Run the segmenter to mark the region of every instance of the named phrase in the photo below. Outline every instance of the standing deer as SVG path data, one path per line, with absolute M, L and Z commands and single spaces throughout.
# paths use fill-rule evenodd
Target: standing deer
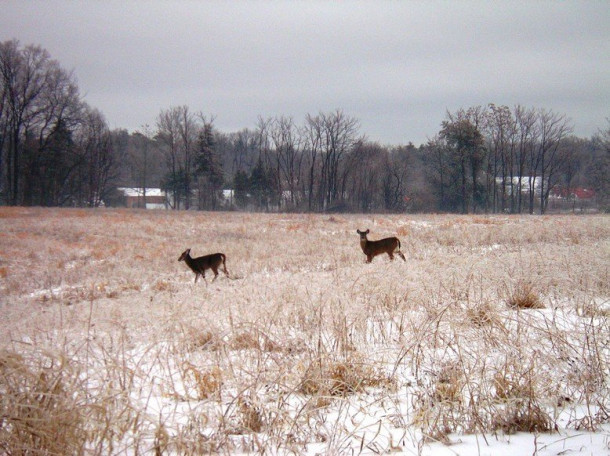
M 357 229 L 357 232 L 360 236 L 360 245 L 364 253 L 367 257 L 367 263 L 370 263 L 375 256 L 385 253 L 389 254 L 390 260 L 394 260 L 394 253 L 398 254 L 406 262 L 406 258 L 400 250 L 401 246 L 400 240 L 396 237 L 390 237 L 375 241 L 371 241 L 367 239 L 367 234 L 370 232 L 369 229 L 363 232 Z
M 224 274 L 225 273 L 228 278 L 229 274 L 226 267 L 226 256 L 222 253 L 216 253 L 195 258 L 190 257 L 190 248 L 187 248 L 181 255 L 177 261 L 184 261 L 195 274 L 195 284 L 197 281 L 200 274 L 206 282 L 207 285 L 207 281 L 205 277 L 205 269 L 211 269 L 215 275 L 212 283 L 218 276 L 218 268 L 222 265 Z

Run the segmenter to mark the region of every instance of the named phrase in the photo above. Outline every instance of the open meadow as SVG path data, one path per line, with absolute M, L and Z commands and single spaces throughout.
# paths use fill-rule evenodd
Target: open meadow
M 518 216 L 269 214 L 22 208 L 1 207 L 0 216 L 0 454 L 168 454 L 193 455 L 213 453 L 324 454 L 540 454 L 607 454 L 610 450 L 610 216 Z M 179 256 L 188 247 L 194 256 L 223 251 L 230 276 L 198 281 Z M 367 265 L 356 230 L 369 228 L 371 240 L 398 235 L 406 261 L 379 256 Z

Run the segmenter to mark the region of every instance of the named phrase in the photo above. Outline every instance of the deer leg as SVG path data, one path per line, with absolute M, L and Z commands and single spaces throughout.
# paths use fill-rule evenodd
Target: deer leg
M 373 258 L 371 255 L 367 255 L 367 258 L 366 263 L 371 263 Z
M 394 256 L 392 252 L 388 252 L 389 257 L 392 262 L 394 260 Z
M 197 272 L 195 272 L 195 278 L 194 283 L 196 284 L 199 277 L 199 273 Z
M 406 263 L 406 259 L 404 255 L 401 251 L 398 251 L 397 253 Z
M 211 268 L 214 273 L 214 277 L 212 281 L 213 282 L 217 279 L 218 275 L 218 271 L 217 267 L 213 267 Z

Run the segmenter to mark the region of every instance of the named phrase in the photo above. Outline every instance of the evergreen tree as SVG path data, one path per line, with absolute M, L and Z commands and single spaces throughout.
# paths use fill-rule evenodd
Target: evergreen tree
M 196 164 L 196 173 L 199 178 L 199 209 L 217 209 L 217 193 L 221 189 L 224 182 L 222 162 L 217 154 L 213 128 L 211 122 L 204 122 L 204 125 L 199 134 L 197 155 L 195 160 Z
M 186 196 L 184 192 L 186 176 L 183 168 L 181 168 L 176 172 L 167 172 L 161 181 L 161 187 L 163 191 L 170 193 L 174 196 L 172 199 L 174 203 L 173 206 L 170 202 L 170 206 L 174 209 L 180 209 L 180 202 L 185 200 Z
M 243 209 L 247 207 L 248 201 L 248 194 L 250 190 L 250 181 L 247 174 L 243 170 L 238 170 L 234 177 L 234 184 L 235 200 L 238 207 Z
M 255 203 L 258 208 L 268 210 L 269 206 L 269 202 L 272 196 L 272 187 L 273 183 L 265 167 L 261 158 L 260 157 L 252 171 L 250 178 L 250 189 Z

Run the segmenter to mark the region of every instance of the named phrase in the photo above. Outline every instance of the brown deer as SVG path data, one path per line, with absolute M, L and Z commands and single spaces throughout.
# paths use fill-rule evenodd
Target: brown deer
M 367 257 L 367 263 L 370 263 L 375 256 L 385 253 L 389 254 L 390 260 L 394 260 L 394 252 L 405 261 L 407 260 L 400 250 L 401 246 L 400 240 L 396 237 L 390 237 L 375 241 L 371 241 L 367 239 L 367 234 L 370 232 L 369 229 L 363 232 L 357 229 L 357 232 L 360 236 L 360 245 L 364 253 Z
M 184 261 L 187 265 L 195 274 L 195 284 L 197 281 L 200 274 L 206 282 L 205 273 L 205 269 L 211 269 L 215 274 L 213 281 L 218 277 L 218 268 L 222 265 L 224 274 L 225 273 L 228 278 L 229 274 L 226 267 L 226 256 L 222 253 L 216 253 L 194 258 L 190 257 L 190 248 L 187 248 L 181 255 L 177 261 Z

